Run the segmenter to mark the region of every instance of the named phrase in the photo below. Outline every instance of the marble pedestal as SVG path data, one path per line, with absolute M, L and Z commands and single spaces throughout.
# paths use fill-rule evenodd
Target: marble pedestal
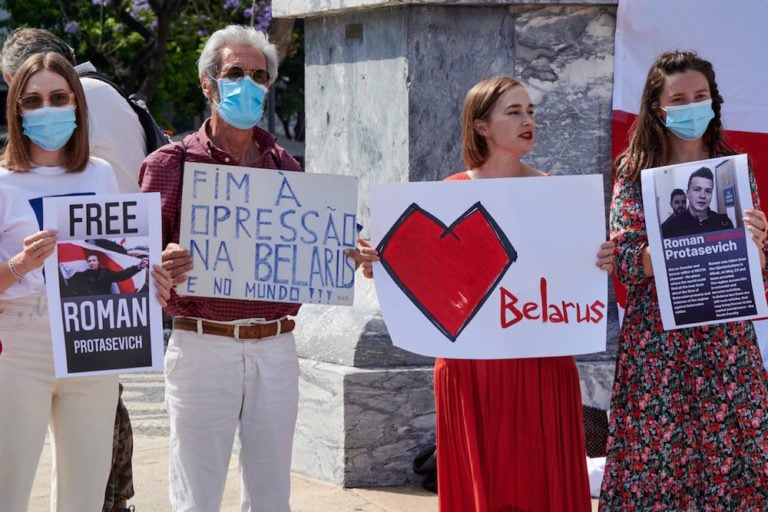
M 362 369 L 301 359 L 300 408 L 295 437 L 292 470 L 345 487 L 364 487 L 395 486 L 420 483 L 422 478 L 412 472 L 412 459 L 421 449 L 434 442 L 435 415 L 432 382 L 432 367 L 384 369 Z M 579 361 L 583 404 L 608 410 L 614 369 L 612 361 Z
M 432 382 L 432 367 L 384 369 L 362 369 L 301 359 L 300 408 L 295 437 L 292 470 L 345 487 L 364 487 L 395 486 L 420 483 L 421 478 L 412 471 L 412 460 L 421 449 L 434 442 L 435 415 Z M 582 361 L 577 363 L 580 374 L 583 404 L 608 409 L 613 378 L 613 363 L 609 361 Z
M 432 367 L 381 369 L 363 369 L 302 359 L 300 391 L 301 398 L 294 445 L 293 470 L 316 478 L 347 487 L 372 487 L 414 484 L 420 480 L 411 468 L 413 457 L 427 445 L 434 443 L 435 410 L 432 389 Z

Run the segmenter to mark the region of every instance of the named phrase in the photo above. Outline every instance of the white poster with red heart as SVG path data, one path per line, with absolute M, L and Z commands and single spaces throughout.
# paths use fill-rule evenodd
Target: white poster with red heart
M 595 266 L 596 255 L 606 234 L 602 176 L 598 175 L 383 184 L 373 186 L 371 197 L 371 243 L 378 249 L 381 261 L 374 264 L 375 287 L 385 321 L 394 344 L 404 350 L 435 357 L 483 359 L 541 357 L 593 353 L 606 350 L 607 276 Z

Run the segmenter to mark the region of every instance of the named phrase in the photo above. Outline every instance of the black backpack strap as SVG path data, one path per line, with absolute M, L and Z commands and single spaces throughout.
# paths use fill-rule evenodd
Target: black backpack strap
M 183 139 L 179 141 L 178 146 L 179 146 L 181 151 L 181 155 L 180 166 L 182 170 L 186 160 L 187 150 L 185 145 Z
M 186 161 L 187 153 L 187 149 L 182 139 L 173 145 L 178 146 L 181 152 L 181 158 L 179 162 L 179 166 L 180 180 L 179 182 L 182 189 L 183 189 L 184 175 L 184 166 Z

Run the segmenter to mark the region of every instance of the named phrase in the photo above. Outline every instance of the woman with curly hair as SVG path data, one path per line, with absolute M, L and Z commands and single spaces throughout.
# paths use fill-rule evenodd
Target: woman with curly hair
M 664 331 L 661 319 L 643 211 L 640 174 L 643 169 L 702 160 L 736 153 L 723 139 L 721 119 L 722 98 L 718 90 L 712 65 L 692 51 L 672 51 L 662 54 L 651 67 L 645 84 L 639 114 L 631 129 L 629 147 L 616 158 L 610 221 L 611 239 L 617 244 L 616 271 L 628 294 L 624 319 L 619 335 L 606 464 L 600 499 L 601 511 L 638 510 L 768 510 L 768 423 L 762 421 L 768 409 L 768 386 L 751 321 L 738 321 Z M 744 223 L 747 237 L 760 249 L 764 278 L 767 221 L 760 208 L 754 178 L 750 170 L 750 182 L 755 208 L 745 211 Z

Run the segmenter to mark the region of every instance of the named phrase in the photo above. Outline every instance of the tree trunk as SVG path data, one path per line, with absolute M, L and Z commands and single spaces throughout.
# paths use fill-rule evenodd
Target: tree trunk
M 292 36 L 295 18 L 273 18 L 271 22 L 270 33 L 270 42 L 276 45 L 278 52 L 278 64 L 282 63 L 283 60 L 294 52 Z
M 160 5 L 155 6 L 153 1 L 149 4 L 154 8 L 159 7 L 155 11 L 157 18 L 157 28 L 154 47 L 149 56 L 150 61 L 147 75 L 137 91 L 146 97 L 148 102 L 153 97 L 165 68 L 166 47 L 170 34 L 170 27 L 173 20 L 180 11 L 183 4 L 183 0 L 167 0 Z

